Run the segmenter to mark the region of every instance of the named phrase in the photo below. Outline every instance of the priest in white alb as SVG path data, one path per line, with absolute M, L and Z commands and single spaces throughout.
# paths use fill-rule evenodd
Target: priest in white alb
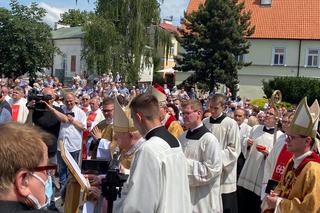
M 272 149 L 273 149 L 275 128 L 277 112 L 275 108 L 273 107 L 266 110 L 265 125 L 257 125 L 253 127 L 248 140 L 247 141 L 247 147 L 248 151 L 245 157 L 246 159 L 244 166 L 241 172 L 238 180 L 239 192 L 239 211 L 241 212 L 260 213 L 261 211 L 260 207 L 261 203 L 260 197 L 262 188 L 262 179 L 263 181 L 265 162 L 266 158 Z M 277 139 L 283 134 L 281 131 L 276 131 Z
M 222 169 L 221 152 L 220 145 L 216 138 L 202 123 L 202 107 L 200 102 L 196 100 L 189 100 L 182 103 L 182 109 L 184 125 L 188 130 L 184 132 L 180 138 L 181 145 L 187 159 L 188 176 L 190 188 L 191 201 L 194 213 L 209 212 L 215 212 L 217 213 L 222 212 L 222 203 L 220 191 L 220 181 Z

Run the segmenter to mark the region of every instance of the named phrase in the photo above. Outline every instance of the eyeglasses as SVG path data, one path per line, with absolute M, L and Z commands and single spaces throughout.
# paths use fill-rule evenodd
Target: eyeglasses
M 274 116 L 275 114 L 268 112 L 265 113 L 265 114 L 270 116 Z
M 107 112 L 111 112 L 115 109 L 103 109 L 102 111 L 106 113 Z
M 52 176 L 56 174 L 57 169 L 57 165 L 53 164 L 52 165 L 42 166 L 41 166 L 31 169 L 32 172 L 40 172 L 45 171 L 45 172 L 48 176 Z
M 190 115 L 193 113 L 198 111 L 196 110 L 189 112 L 184 112 L 180 113 L 183 115 L 181 116 Z
M 81 100 L 90 100 L 88 98 L 84 98 Z

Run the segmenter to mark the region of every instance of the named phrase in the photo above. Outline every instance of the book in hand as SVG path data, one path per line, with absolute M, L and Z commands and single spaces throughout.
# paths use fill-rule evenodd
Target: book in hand
M 261 145 L 257 145 L 256 148 L 257 150 L 262 151 L 266 150 L 266 147 Z
M 86 191 L 87 190 L 90 188 L 90 184 L 88 180 L 86 178 L 81 172 L 81 170 L 78 164 L 73 158 L 71 154 L 66 149 L 63 141 L 60 141 L 61 156 L 67 167 L 71 173 L 75 178 L 80 185 L 82 189 Z
M 270 194 L 271 190 L 274 190 L 278 184 L 278 181 L 271 179 L 269 179 L 266 187 L 265 193 Z

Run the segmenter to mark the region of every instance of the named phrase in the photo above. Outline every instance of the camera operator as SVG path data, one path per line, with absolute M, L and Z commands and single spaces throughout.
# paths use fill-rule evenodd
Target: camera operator
M 52 144 L 48 145 L 48 151 L 49 163 L 54 164 L 56 164 L 57 143 L 57 139 L 59 135 L 60 126 L 60 122 L 52 112 L 46 109 L 42 110 L 37 109 L 36 104 L 36 100 L 31 100 L 31 101 L 27 103 L 27 108 L 28 106 L 29 112 L 28 117 L 26 123 L 30 124 L 34 124 L 34 125 L 39 127 L 45 131 L 53 135 L 55 138 L 54 142 Z M 62 113 L 63 113 L 62 109 L 53 105 L 54 100 L 55 96 L 54 90 L 51 88 L 47 87 L 42 90 L 42 97 L 46 97 L 46 103 L 52 107 L 56 110 Z M 48 208 L 53 210 L 56 209 L 55 205 L 53 200 L 52 200 L 50 205 Z
M 58 138 L 59 134 L 60 126 L 60 122 L 52 112 L 48 110 L 39 110 L 35 107 L 36 103 L 35 99 L 27 103 L 27 108 L 28 106 L 29 112 L 28 117 L 26 123 L 30 124 L 34 123 L 33 124 L 40 127 L 44 130 L 50 133 L 55 136 L 56 140 Z M 49 100 L 45 102 L 56 110 L 62 113 L 63 113 L 63 111 L 60 107 L 53 106 L 53 103 L 55 98 L 55 94 L 53 89 L 48 87 L 42 90 L 42 95 L 48 97 Z M 56 163 L 52 161 L 54 161 L 57 150 L 57 142 L 48 147 L 48 151 L 49 161 L 51 161 L 51 163 Z

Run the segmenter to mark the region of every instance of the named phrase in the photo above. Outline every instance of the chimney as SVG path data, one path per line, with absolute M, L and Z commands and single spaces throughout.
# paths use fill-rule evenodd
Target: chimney
M 261 0 L 261 5 L 264 6 L 271 6 L 272 0 Z
M 55 22 L 54 25 L 54 30 L 57 30 L 63 28 L 70 28 L 70 25 L 66 25 L 60 24 L 57 22 Z
M 164 23 L 172 25 L 173 23 L 172 24 L 173 20 L 173 16 L 168 17 L 170 18 L 164 18 L 163 21 Z

